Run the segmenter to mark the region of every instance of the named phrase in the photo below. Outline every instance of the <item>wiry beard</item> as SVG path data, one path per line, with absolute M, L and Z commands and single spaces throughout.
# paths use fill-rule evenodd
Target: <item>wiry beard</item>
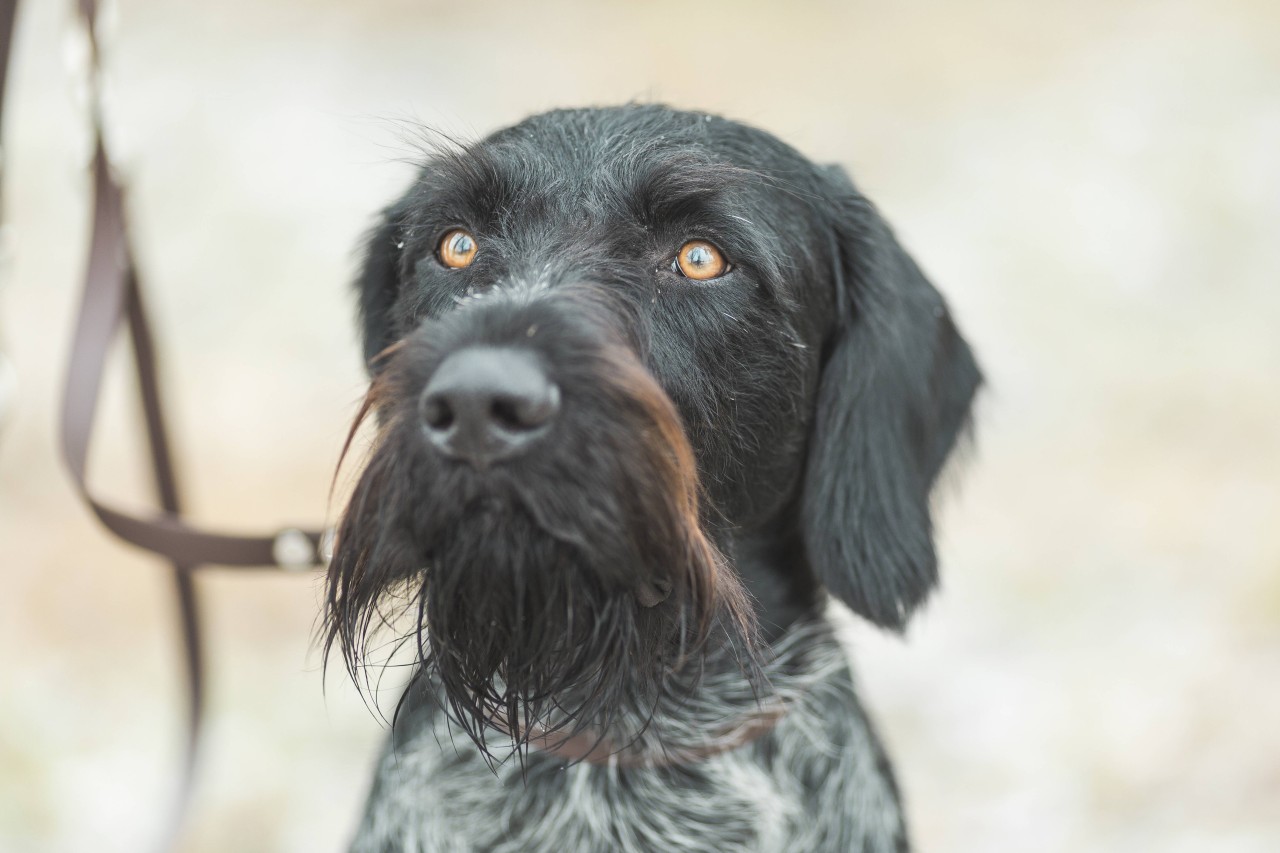
M 523 510 L 480 509 L 438 545 L 417 589 L 426 631 L 426 668 L 439 680 L 456 719 L 481 746 L 493 719 L 521 740 L 533 724 L 549 729 L 568 719 L 576 727 L 610 728 L 614 711 L 652 705 L 665 676 L 684 669 L 690 652 L 701 643 L 698 626 L 677 624 L 684 608 L 642 608 L 630 590 L 610 583 L 586 561 L 577 548 L 546 535 Z
M 496 466 L 482 474 L 432 454 L 422 440 L 415 412 L 416 391 L 440 354 L 419 334 L 397 349 L 372 387 L 361 416 L 378 409 L 381 423 L 378 445 L 341 521 L 327 583 L 325 657 L 336 643 L 357 686 L 374 636 L 413 643 L 420 677 L 438 678 L 455 720 L 485 753 L 495 726 L 521 748 L 535 730 L 608 730 L 622 711 L 631 720 L 675 682 L 689 689 L 709 648 L 735 647 L 749 669 L 754 649 L 754 624 L 743 588 L 703 530 L 694 457 L 671 401 L 627 349 L 613 344 L 581 346 L 573 355 L 574 374 L 559 376 L 576 417 L 552 445 L 528 463 Z

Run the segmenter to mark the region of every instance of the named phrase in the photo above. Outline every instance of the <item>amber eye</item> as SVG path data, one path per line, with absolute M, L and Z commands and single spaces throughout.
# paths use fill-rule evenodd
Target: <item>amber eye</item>
M 458 269 L 467 267 L 472 263 L 477 251 L 477 243 L 473 236 L 464 229 L 454 229 L 445 234 L 439 243 L 438 256 L 441 263 L 448 268 Z
M 711 243 L 701 240 L 694 240 L 688 242 L 681 247 L 676 259 L 676 264 L 679 272 L 689 279 L 702 281 L 717 278 L 725 274 L 729 269 L 729 265 L 720 250 Z

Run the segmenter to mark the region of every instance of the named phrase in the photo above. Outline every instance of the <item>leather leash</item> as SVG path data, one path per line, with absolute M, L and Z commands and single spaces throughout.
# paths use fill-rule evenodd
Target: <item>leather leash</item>
M 4 99 L 10 51 L 16 13 L 17 0 L 0 0 L 0 201 L 2 201 L 5 172 L 3 138 Z M 13 401 L 17 394 L 15 372 L 4 350 L 0 348 L 0 432 L 7 425 Z M 3 227 L 3 211 L 0 211 L 0 289 L 4 287 L 11 247 L 9 231 Z
M 192 792 L 203 724 L 204 676 L 202 636 L 193 574 L 207 564 L 238 568 L 302 570 L 323 565 L 327 548 L 326 533 L 288 528 L 269 535 L 241 535 L 216 532 L 194 526 L 182 518 L 179 486 L 163 412 L 156 348 L 141 293 L 134 256 L 127 233 L 123 189 L 111 171 L 105 144 L 100 103 L 100 52 L 96 34 L 97 0 L 79 0 L 79 11 L 87 31 L 94 148 L 92 165 L 93 211 L 90 248 L 62 406 L 61 450 L 78 492 L 105 527 L 125 541 L 164 558 L 169 565 L 181 631 L 189 708 L 181 777 L 158 850 L 169 850 L 175 846 Z M 87 483 L 87 461 L 93 423 L 110 346 L 123 326 L 130 338 L 159 511 L 141 515 L 99 501 Z M 0 0 L 0 112 L 3 116 L 3 96 L 18 0 Z

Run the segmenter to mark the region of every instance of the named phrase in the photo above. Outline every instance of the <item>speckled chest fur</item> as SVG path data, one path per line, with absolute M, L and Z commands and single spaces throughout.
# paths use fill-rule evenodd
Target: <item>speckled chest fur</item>
M 773 731 L 749 745 L 690 766 L 667 768 L 620 768 L 579 763 L 568 767 L 554 756 L 530 752 L 523 767 L 514 755 L 490 768 L 468 739 L 451 726 L 437 704 L 429 699 L 402 718 L 379 763 L 373 789 L 352 850 L 356 853 L 785 853 L 833 853 L 840 850 L 885 853 L 907 849 L 899 797 L 879 743 L 856 698 L 845 653 L 824 622 L 814 621 L 796 627 L 778 643 L 778 659 L 769 671 L 770 682 L 789 710 Z M 753 700 L 750 685 L 737 673 L 707 677 L 695 701 L 659 712 L 643 738 L 677 745 L 696 737 L 699 729 L 750 710 Z

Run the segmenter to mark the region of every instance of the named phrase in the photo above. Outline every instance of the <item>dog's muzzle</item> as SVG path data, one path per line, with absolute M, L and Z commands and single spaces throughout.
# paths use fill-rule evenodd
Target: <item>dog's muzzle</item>
M 365 666 L 370 637 L 384 626 L 416 644 L 419 663 L 442 686 L 454 716 L 483 750 L 487 731 L 524 744 L 563 740 L 579 726 L 608 734 L 619 745 L 630 743 L 638 731 L 610 728 L 616 714 L 649 706 L 673 679 L 693 677 L 688 663 L 710 646 L 734 642 L 746 649 L 753 634 L 749 602 L 702 523 L 697 463 L 675 404 L 642 361 L 626 322 L 628 305 L 611 302 L 603 288 L 565 288 L 535 296 L 501 293 L 425 321 L 387 352 L 362 411 L 378 408 L 379 432 L 375 449 L 358 481 L 339 528 L 328 580 L 328 644 L 339 643 L 352 674 Z M 559 754 L 594 761 L 596 748 L 574 751 L 572 739 Z
M 419 407 L 424 431 L 429 442 L 445 456 L 468 463 L 479 470 L 520 453 L 547 433 L 560 408 L 560 390 L 548 377 L 535 354 L 526 350 L 502 347 L 474 346 L 453 353 L 438 367 L 420 396 Z

